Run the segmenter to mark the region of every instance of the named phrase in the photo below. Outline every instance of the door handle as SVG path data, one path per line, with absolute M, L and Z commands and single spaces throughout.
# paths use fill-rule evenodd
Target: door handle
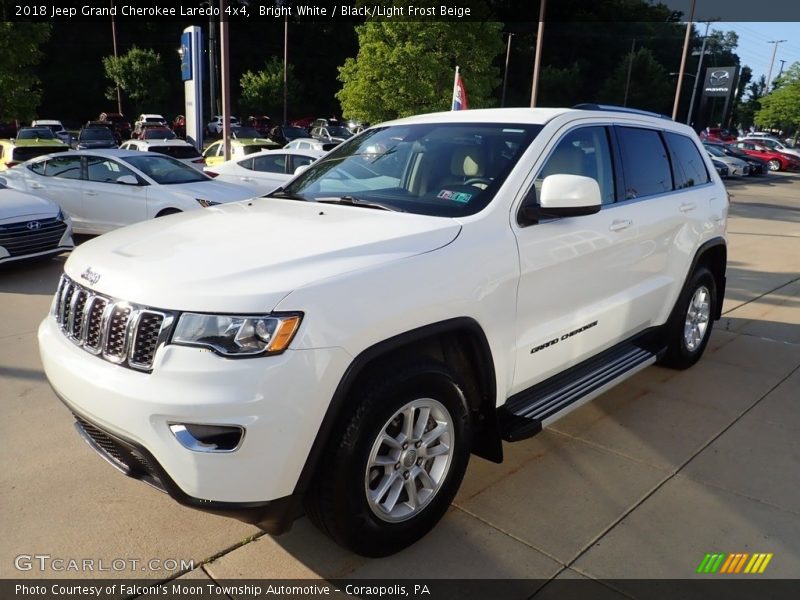
M 251 178 L 249 177 L 240 177 L 240 181 L 249 182 L 251 181 Z
M 633 223 L 633 221 L 628 219 L 620 219 L 612 221 L 609 227 L 609 231 L 620 231 L 629 228 Z
M 45 186 L 42 185 L 37 183 L 32 183 L 31 186 L 32 189 L 45 189 Z
M 696 209 L 696 204 L 692 202 L 688 202 L 686 203 L 682 203 L 679 208 L 680 212 L 688 212 L 692 211 Z
M 98 195 L 97 192 L 91 191 L 85 191 L 84 194 L 88 196 L 94 196 Z

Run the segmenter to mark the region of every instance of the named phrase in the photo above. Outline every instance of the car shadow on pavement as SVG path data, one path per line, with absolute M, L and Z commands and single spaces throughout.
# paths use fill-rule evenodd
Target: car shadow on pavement
M 54 294 L 68 254 L 63 254 L 53 258 L 36 261 L 27 261 L 0 266 L 0 293 L 18 294 L 49 295 Z

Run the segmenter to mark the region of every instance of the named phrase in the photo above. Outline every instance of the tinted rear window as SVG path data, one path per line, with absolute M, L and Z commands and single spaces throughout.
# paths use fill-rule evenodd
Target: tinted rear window
M 66 151 L 70 148 L 62 147 L 16 147 L 13 152 L 13 156 L 12 160 L 20 162 L 23 162 L 33 158 L 47 154 Z
M 671 169 L 666 149 L 658 132 L 650 129 L 626 127 L 617 127 L 618 137 L 622 158 L 626 191 L 625 195 L 626 199 L 638 198 L 671 191 L 673 186 Z
M 187 159 L 201 157 L 200 153 L 192 146 L 153 146 L 148 148 L 149 151 L 167 155 L 179 159 Z
M 665 137 L 670 148 L 673 166 L 673 172 L 676 189 L 690 187 L 703 184 L 709 182 L 709 175 L 706 169 L 705 164 L 694 142 L 685 136 L 665 131 Z M 713 146 L 709 151 L 718 152 L 724 156 L 724 152 Z
M 252 145 L 244 146 L 243 151 L 245 155 L 247 155 L 262 151 L 262 150 L 275 149 L 277 145 L 273 144 L 256 144 Z

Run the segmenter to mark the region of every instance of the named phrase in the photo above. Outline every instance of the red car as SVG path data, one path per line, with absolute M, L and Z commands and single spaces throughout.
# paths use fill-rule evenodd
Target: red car
M 772 150 L 751 141 L 739 141 L 731 144 L 730 145 L 741 150 L 751 156 L 759 159 L 766 160 L 771 171 L 796 171 L 800 170 L 800 159 L 790 155 Z
M 737 139 L 736 135 L 726 129 L 717 127 L 709 128 L 701 132 L 700 136 L 703 141 L 722 143 L 732 142 Z

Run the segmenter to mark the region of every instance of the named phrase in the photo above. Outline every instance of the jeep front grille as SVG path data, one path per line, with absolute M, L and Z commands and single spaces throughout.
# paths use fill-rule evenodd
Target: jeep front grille
M 85 350 L 110 362 L 142 371 L 151 371 L 157 349 L 167 341 L 174 319 L 174 314 L 168 311 L 154 309 L 98 294 L 77 284 L 64 274 L 58 285 L 55 303 L 55 318 L 62 331 L 71 341 Z

